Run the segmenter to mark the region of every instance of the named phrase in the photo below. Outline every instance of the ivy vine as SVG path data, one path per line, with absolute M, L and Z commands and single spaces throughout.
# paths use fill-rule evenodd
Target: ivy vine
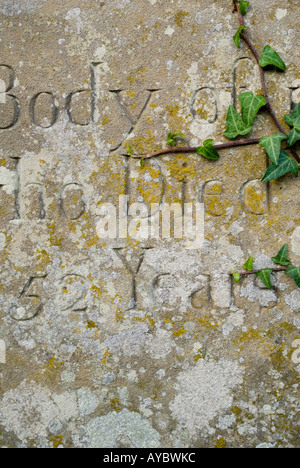
M 296 285 L 300 288 L 300 267 L 292 266 L 289 257 L 289 249 L 288 244 L 285 244 L 280 250 L 276 256 L 272 258 L 273 263 L 279 266 L 276 267 L 263 269 L 264 270 L 255 270 L 253 267 L 255 262 L 252 255 L 243 266 L 244 271 L 240 273 L 236 273 L 233 269 L 232 274 L 236 283 L 239 283 L 241 277 L 249 275 L 256 275 L 263 283 L 268 289 L 272 289 L 272 282 L 271 275 L 275 272 L 285 272 L 285 274 L 292 277 L 295 281 Z
M 226 121 L 227 127 L 223 135 L 230 141 L 222 144 L 215 144 L 213 139 L 205 140 L 201 146 L 195 147 L 187 147 L 177 146 L 179 141 L 185 140 L 185 135 L 181 133 L 169 133 L 167 137 L 168 148 L 142 155 L 135 155 L 133 150 L 127 144 L 127 156 L 141 160 L 141 167 L 144 167 L 144 160 L 170 153 L 196 153 L 214 162 L 220 158 L 219 152 L 223 149 L 252 145 L 259 145 L 264 147 L 270 159 L 271 163 L 262 179 L 263 183 L 274 181 L 287 174 L 292 173 L 295 177 L 299 176 L 300 157 L 297 152 L 295 146 L 300 139 L 300 102 L 291 113 L 284 116 L 286 122 L 291 128 L 289 132 L 284 129 L 276 115 L 269 98 L 265 76 L 265 68 L 270 67 L 285 72 L 287 67 L 285 63 L 276 50 L 266 44 L 260 56 L 248 35 L 248 28 L 244 22 L 250 3 L 245 0 L 233 0 L 234 8 L 232 13 L 237 13 L 239 20 L 239 26 L 233 40 L 237 48 L 241 48 L 241 40 L 246 43 L 257 63 L 259 69 L 262 93 L 257 95 L 251 92 L 245 92 L 239 95 L 241 106 L 241 114 L 230 104 L 227 113 Z M 243 267 L 242 273 L 231 272 L 237 284 L 242 276 L 251 275 L 256 275 L 268 289 L 272 288 L 271 274 L 275 272 L 284 272 L 295 280 L 296 285 L 300 288 L 300 267 L 292 266 L 288 256 L 288 247 L 286 243 L 272 260 L 277 267 L 255 270 L 253 257 L 251 256 Z M 275 134 L 254 139 L 245 138 L 237 140 L 237 137 L 245 137 L 252 131 L 254 120 L 262 108 L 267 110 L 278 130 Z

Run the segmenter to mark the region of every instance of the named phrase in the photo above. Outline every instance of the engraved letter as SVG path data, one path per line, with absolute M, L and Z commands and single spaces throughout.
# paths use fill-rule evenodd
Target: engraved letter
M 69 118 L 72 123 L 76 125 L 87 126 L 91 123 L 92 118 L 91 101 L 91 94 L 89 90 L 81 90 L 70 93 L 66 101 L 66 107 Z
M 222 201 L 223 188 L 223 184 L 219 181 L 209 181 L 204 185 L 203 194 L 203 201 L 205 205 L 205 210 L 210 214 L 214 216 L 221 216 L 225 214 L 227 206 L 225 202 L 226 201 Z
M 11 128 L 18 122 L 20 115 L 20 106 L 18 98 L 9 92 L 14 88 L 15 76 L 13 69 L 6 65 L 0 65 L 0 129 L 7 129 Z
M 67 218 L 74 219 L 78 219 L 84 214 L 86 205 L 85 202 L 83 190 L 81 185 L 77 183 L 70 183 L 62 187 L 60 198 L 60 203 L 62 211 Z
M 202 88 L 196 91 L 192 99 L 192 104 L 191 111 L 194 118 L 200 120 L 201 123 L 206 123 L 211 124 L 215 123 L 218 117 L 218 110 L 217 99 L 215 93 L 213 89 L 206 87 L 208 88 Z
M 45 219 L 45 210 L 44 201 L 43 188 L 41 184 L 31 183 L 26 185 L 22 191 L 22 203 L 21 208 L 22 218 L 31 220 L 36 219 Z
M 40 277 L 32 277 L 28 280 L 19 296 L 18 301 L 11 307 L 10 312 L 13 319 L 17 321 L 25 321 L 30 320 L 36 317 L 42 310 L 43 304 L 40 298 L 41 294 L 40 293 L 41 285 L 35 287 L 33 284 L 36 280 L 40 280 L 46 277 L 44 276 Z M 38 290 L 35 288 L 38 287 Z
M 35 95 L 31 100 L 29 110 L 30 108 L 30 115 L 32 123 L 39 127 L 44 128 L 50 128 L 56 123 L 59 111 L 58 105 L 56 100 L 52 93 L 48 92 L 42 92 Z
M 269 202 L 268 185 L 263 183 L 258 179 L 256 180 L 251 180 L 242 186 L 241 193 L 242 203 L 244 207 L 245 212 L 256 215 L 263 215 L 267 213 L 269 208 Z

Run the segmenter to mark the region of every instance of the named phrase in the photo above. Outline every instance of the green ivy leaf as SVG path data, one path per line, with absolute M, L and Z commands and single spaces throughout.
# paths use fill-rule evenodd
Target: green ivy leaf
M 130 147 L 128 143 L 127 144 L 127 153 L 125 153 L 129 156 L 131 156 L 135 153 L 134 152 Z
M 236 283 L 238 284 L 240 280 L 240 275 L 241 277 L 240 273 L 236 273 L 233 269 L 232 271 L 232 274 Z
M 300 288 L 300 267 L 290 267 L 286 272 L 286 274 L 292 277 L 295 281 L 296 285 Z
M 279 161 L 280 154 L 281 148 L 281 142 L 287 138 L 283 133 L 277 133 L 269 137 L 263 137 L 259 142 L 259 146 L 264 146 L 270 158 L 274 163 L 276 165 L 278 165 Z
M 266 105 L 266 100 L 263 96 L 255 95 L 251 92 L 245 92 L 240 95 L 239 98 L 242 107 L 241 109 L 242 117 L 243 121 L 248 127 L 251 126 L 260 108 Z
M 257 273 L 257 277 L 263 282 L 268 289 L 272 289 L 271 279 L 272 269 L 266 268 L 268 269 L 264 269 L 264 270 Z
M 298 103 L 296 107 L 293 111 L 292 113 L 285 115 L 285 119 L 288 124 L 292 127 L 295 127 L 295 129 L 300 131 L 300 103 Z
M 247 261 L 243 266 L 244 269 L 248 271 L 253 271 L 253 256 L 250 256 L 250 257 Z
M 293 128 L 289 134 L 288 139 L 288 144 L 289 146 L 293 146 L 296 142 L 300 140 L 300 130 Z
M 240 50 L 241 46 L 240 43 L 241 39 L 242 31 L 248 28 L 245 26 L 240 26 L 235 35 L 233 37 L 234 42 L 238 49 L 239 48 Z
M 266 182 L 278 179 L 284 175 L 291 172 L 297 177 L 299 173 L 299 167 L 297 163 L 292 159 L 289 156 L 286 152 L 282 151 L 281 150 L 278 165 L 271 164 L 267 170 L 261 182 Z
M 238 135 L 247 135 L 252 130 L 252 126 L 250 126 L 246 125 L 239 114 L 233 106 L 231 105 L 228 109 L 226 123 L 227 121 L 227 129 L 225 133 L 224 134 L 227 138 L 231 139 L 235 139 Z
M 179 138 L 185 139 L 185 135 L 182 133 L 169 133 L 167 137 L 167 145 L 170 146 L 176 146 L 177 142 L 176 140 Z
M 271 65 L 272 65 L 281 70 L 284 71 L 286 70 L 286 66 L 284 62 L 279 55 L 274 49 L 267 45 L 263 50 L 263 55 L 259 61 L 259 63 L 261 67 L 265 67 Z
M 199 146 L 196 150 L 197 154 L 199 154 L 203 156 L 208 159 L 213 160 L 218 160 L 220 156 L 216 149 L 214 147 L 214 140 L 210 139 L 204 141 L 203 146 Z
M 285 244 L 282 248 L 278 253 L 277 256 L 272 258 L 272 261 L 276 264 L 282 265 L 283 266 L 287 266 L 291 263 L 288 258 L 289 250 L 288 244 Z
M 241 0 L 239 1 L 240 5 L 240 10 L 242 15 L 245 16 L 247 14 L 247 10 L 250 4 L 249 1 L 243 0 Z

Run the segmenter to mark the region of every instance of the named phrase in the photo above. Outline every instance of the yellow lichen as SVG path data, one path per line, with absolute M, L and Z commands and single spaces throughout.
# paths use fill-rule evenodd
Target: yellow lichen
M 91 291 L 94 298 L 97 298 L 102 297 L 103 292 L 101 290 L 99 287 L 93 284 L 90 289 L 90 291 Z
M 111 408 L 118 412 L 119 410 L 120 412 L 121 408 L 119 404 L 120 402 L 118 398 L 111 398 L 110 400 L 110 404 Z
M 97 326 L 93 321 L 89 320 L 87 322 L 87 329 L 93 329 L 98 328 Z
M 37 250 L 36 252 L 37 256 L 38 257 L 36 257 L 39 262 L 39 268 L 44 267 L 51 263 L 51 258 L 49 254 L 48 254 L 46 250 Z
M 54 449 L 58 448 L 61 444 L 62 445 L 63 440 L 63 436 L 61 435 L 58 435 L 54 436 L 48 439 L 52 442 L 53 446 Z
M 49 240 L 50 246 L 56 246 L 61 248 L 62 246 L 62 236 L 57 236 L 57 228 L 55 225 L 55 223 L 50 223 L 46 226 L 48 227 L 49 235 Z
M 182 11 L 178 11 L 175 16 L 175 22 L 179 28 L 183 26 L 183 19 L 187 16 L 189 16 L 189 13 L 181 10 Z
M 103 358 L 101 360 L 102 364 L 106 364 L 108 359 L 111 355 L 111 354 L 107 348 L 104 353 Z
M 219 437 L 215 442 L 216 448 L 221 449 L 227 448 L 226 447 L 226 441 L 222 438 L 224 437 Z
M 183 327 L 178 330 L 173 332 L 173 334 L 174 336 L 179 337 L 186 333 L 186 329 Z

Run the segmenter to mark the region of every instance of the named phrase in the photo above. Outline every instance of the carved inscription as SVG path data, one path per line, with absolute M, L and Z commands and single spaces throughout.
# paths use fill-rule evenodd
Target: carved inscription
M 17 79 L 15 72 L 11 66 L 4 64 L 0 64 L 0 130 L 7 130 L 13 128 L 23 115 L 29 114 L 32 124 L 45 130 L 54 126 L 58 121 L 61 115 L 67 115 L 70 122 L 74 125 L 85 127 L 96 124 L 108 135 L 108 139 L 113 151 L 117 150 L 135 130 L 140 120 L 149 107 L 156 92 L 161 91 L 155 87 L 135 92 L 129 89 L 111 89 L 106 79 L 107 65 L 101 62 L 92 62 L 90 66 L 89 86 L 85 85 L 65 94 L 64 98 L 48 90 L 41 90 L 29 99 L 28 109 L 21 109 L 16 87 Z M 237 95 L 247 90 L 255 92 L 260 86 L 259 75 L 254 61 L 247 57 L 241 57 L 233 64 L 232 73 L 232 83 L 226 87 L 200 86 L 194 91 L 190 104 L 190 110 L 192 117 L 200 126 L 213 124 L 223 117 L 222 113 L 221 94 L 225 90 L 232 95 L 231 102 L 239 109 L 240 103 Z M 295 80 L 290 87 L 286 87 L 287 111 L 299 101 L 299 80 Z
M 177 279 L 174 275 L 166 274 L 160 274 L 155 280 L 154 285 L 154 289 L 155 301 L 156 305 L 166 308 L 174 309 L 176 305 L 180 304 L 182 299 L 181 300 L 179 284 Z
M 155 215 L 158 211 L 160 206 L 162 206 L 166 189 L 166 185 L 161 166 L 159 162 L 155 160 L 148 162 L 147 166 L 143 172 L 143 176 L 141 177 L 140 167 L 138 162 L 132 159 L 131 158 L 128 162 L 126 185 L 126 192 L 128 195 L 128 202 L 130 206 L 135 202 L 140 202 L 145 204 L 148 209 L 146 215 L 141 214 L 140 217 L 146 217 Z M 157 209 L 152 209 L 149 207 L 153 204 L 157 204 Z
M 15 126 L 19 119 L 20 115 L 20 104 L 18 98 L 13 94 L 11 92 L 14 86 L 15 80 L 15 74 L 13 70 L 10 66 L 4 65 L 0 65 L 0 130 L 10 129 Z
M 31 100 L 29 109 L 30 113 L 31 120 L 37 127 L 48 128 L 52 127 L 56 123 L 59 111 L 58 104 L 53 94 L 49 92 L 42 92 L 35 95 Z
M 216 217 L 224 215 L 226 211 L 226 204 L 224 200 L 224 195 L 223 197 L 224 190 L 222 182 L 218 181 L 209 181 L 204 185 L 203 194 L 203 202 L 205 203 L 206 211 L 213 216 L 217 216 Z
M 260 80 L 258 70 L 254 60 L 246 57 L 247 58 L 239 58 L 234 64 L 232 73 L 233 81 L 232 95 L 233 97 L 233 104 L 240 112 L 240 102 L 238 96 L 242 93 L 248 91 L 254 92 L 261 87 Z
M 242 186 L 241 191 L 241 199 L 245 212 L 250 213 L 256 215 L 262 215 L 267 213 L 269 208 L 269 186 L 266 184 L 262 184 L 260 180 L 252 180 L 247 182 Z
M 59 281 L 59 290 L 60 294 L 58 295 L 59 299 L 59 306 L 62 311 L 73 310 L 83 310 L 87 307 L 84 303 L 84 299 L 87 291 L 87 281 L 85 277 L 79 274 L 74 273 L 63 276 Z
M 132 159 L 128 161 L 127 174 L 124 181 L 127 195 L 127 215 L 132 221 L 130 225 L 132 232 L 135 228 L 134 219 L 148 219 L 156 216 L 164 210 L 165 200 L 171 190 L 166 181 L 161 164 L 155 160 L 149 161 L 147 166 L 141 174 L 139 163 Z M 2 219 L 9 221 L 15 219 L 32 220 L 44 220 L 48 218 L 47 211 L 47 199 L 46 186 L 40 183 L 31 182 L 22 185 L 22 175 L 16 166 L 14 173 L 0 167 L 0 207 L 2 207 Z M 261 183 L 260 178 L 245 182 L 238 191 L 234 199 L 227 188 L 221 181 L 215 180 L 208 181 L 203 184 L 199 195 L 200 201 L 204 203 L 206 212 L 213 217 L 220 217 L 225 215 L 230 204 L 240 202 L 245 213 L 258 216 L 268 214 L 270 205 L 269 185 Z M 80 219 L 87 210 L 87 202 L 83 184 L 76 182 L 71 182 L 60 187 L 56 198 L 56 202 L 63 216 L 72 220 Z M 186 201 L 185 181 L 181 181 L 181 191 L 178 182 L 178 193 L 181 198 L 182 206 Z M 142 206 L 145 212 L 141 211 Z
M 79 90 L 69 94 L 66 100 L 66 104 L 67 114 L 69 118 L 70 122 L 76 125 L 85 126 L 89 125 L 92 120 L 91 93 L 91 92 L 87 90 Z
M 27 100 L 27 109 L 21 110 L 17 89 L 17 79 L 14 69 L 8 65 L 0 65 L 0 130 L 11 130 L 19 121 L 21 116 L 27 112 L 33 125 L 43 130 L 51 129 L 63 115 L 67 116 L 70 123 L 80 127 L 96 125 L 102 135 L 115 135 L 109 142 L 113 151 L 119 148 L 136 129 L 160 89 L 143 89 L 135 93 L 127 89 L 111 89 L 105 78 L 105 63 L 93 62 L 90 67 L 89 85 L 83 86 L 65 94 L 63 98 L 54 92 L 40 91 Z M 198 178 L 196 190 L 189 190 L 189 177 L 185 175 L 175 180 L 163 159 L 148 160 L 142 171 L 137 160 L 125 159 L 124 187 L 128 200 L 126 216 L 129 216 L 129 230 L 138 229 L 135 221 L 161 215 L 168 198 L 176 198 L 184 204 L 187 198 L 198 199 L 205 204 L 206 213 L 217 222 L 220 217 L 228 215 L 229 206 L 239 204 L 247 215 L 258 217 L 268 214 L 270 207 L 270 193 L 268 184 L 262 184 L 259 178 L 247 179 L 233 190 L 215 173 L 211 180 Z M 56 204 L 57 210 L 66 220 L 80 220 L 90 209 L 89 200 L 94 199 L 93 190 L 86 190 L 84 183 L 77 180 L 66 183 L 62 180 L 53 198 L 53 189 L 48 188 L 46 175 L 36 180 L 26 174 L 26 183 L 22 178 L 22 167 L 15 158 L 13 171 L 0 166 L 0 200 L 1 218 L 5 221 L 46 221 L 50 215 L 49 203 Z M 214 275 L 199 274 L 196 287 L 189 291 L 187 285 L 184 297 L 182 294 L 182 278 L 167 270 L 156 274 L 151 280 L 151 307 L 170 311 L 182 306 L 199 311 L 209 305 L 216 308 L 229 308 L 238 298 L 232 296 L 233 283 L 230 274 Z M 239 109 L 238 95 L 245 90 L 255 91 L 260 84 L 256 65 L 251 59 L 244 57 L 233 63 L 232 82 L 227 88 L 199 85 L 193 94 L 189 106 L 191 117 L 200 127 L 214 124 L 219 120 L 222 113 L 220 90 L 231 93 L 232 103 Z M 46 300 L 41 285 L 46 276 L 37 275 L 28 279 L 10 310 L 11 317 L 17 321 L 32 320 L 40 315 Z M 57 305 L 61 311 L 82 310 L 87 309 L 88 279 L 78 271 L 61 277 L 57 280 L 56 291 L 59 299 Z M 145 255 L 145 249 L 134 251 L 120 247 L 113 250 L 131 276 L 131 290 L 127 311 L 143 305 L 143 298 L 138 286 Z M 287 90 L 290 95 L 290 108 L 294 107 L 299 100 L 300 81 L 296 79 Z M 270 308 L 278 302 L 276 298 L 267 304 Z M 261 291 L 262 286 L 254 282 L 253 287 Z M 148 208 L 144 213 L 139 211 L 142 204 Z M 94 194 L 99 193 L 99 187 L 95 186 Z
M 26 283 L 20 294 L 16 303 L 12 306 L 10 310 L 10 314 L 13 319 L 17 321 L 25 321 L 30 320 L 34 318 L 41 312 L 43 305 L 41 294 L 41 287 L 40 282 L 45 276 L 40 277 L 30 277 Z
M 218 106 L 216 94 L 214 89 L 205 87 L 196 91 L 193 96 L 192 101 L 191 111 L 194 119 L 198 120 L 202 123 L 208 123 L 212 124 L 215 123 L 218 117 Z
M 60 192 L 60 203 L 61 209 L 64 215 L 68 218 L 73 220 L 78 219 L 82 216 L 85 211 L 86 204 L 85 201 L 83 189 L 81 185 L 77 183 L 70 183 L 64 186 L 63 186 Z
M 44 188 L 41 184 L 35 183 L 30 183 L 25 186 L 22 191 L 21 204 L 21 218 L 31 220 L 43 220 L 46 215 L 44 197 Z
M 201 281 L 201 285 L 198 290 L 191 295 L 191 304 L 193 308 L 197 309 L 201 309 L 207 307 L 207 304 L 210 304 L 211 302 L 210 279 L 209 276 L 200 275 L 202 276 L 197 278 Z
M 129 309 L 132 309 L 137 306 L 137 287 L 136 282 L 137 276 L 139 272 L 144 259 L 145 251 L 144 249 L 139 249 L 135 251 L 128 249 L 114 249 L 115 253 L 121 260 L 127 270 L 128 270 L 132 277 L 132 294 L 130 302 L 128 306 Z

